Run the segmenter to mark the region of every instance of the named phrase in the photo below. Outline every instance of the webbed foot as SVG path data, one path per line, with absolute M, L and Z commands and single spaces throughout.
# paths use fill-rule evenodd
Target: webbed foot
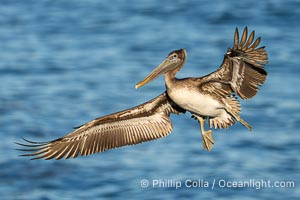
M 212 134 L 212 130 L 205 131 L 204 126 L 205 121 L 204 121 L 203 117 L 202 117 L 195 115 L 194 115 L 198 120 L 200 124 L 201 131 L 202 137 L 202 145 L 204 150 L 208 150 L 209 151 L 211 150 L 214 144 L 214 140 Z
M 202 135 L 202 141 L 203 149 L 206 150 L 210 151 L 212 148 L 214 144 L 214 140 L 212 134 L 212 130 L 204 131 L 205 130 L 201 131 Z

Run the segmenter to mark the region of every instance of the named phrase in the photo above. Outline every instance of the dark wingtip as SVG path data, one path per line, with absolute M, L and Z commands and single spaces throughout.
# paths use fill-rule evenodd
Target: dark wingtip
M 238 49 L 239 39 L 239 32 L 237 27 L 236 27 L 234 35 L 233 49 Z
M 34 144 L 43 145 L 41 144 L 46 144 L 49 142 L 36 142 L 26 139 L 23 137 L 21 137 L 23 140 L 29 143 Z
M 26 147 L 38 147 L 44 144 L 26 144 L 15 142 L 15 144 Z
M 25 148 L 16 148 L 15 150 L 23 152 L 29 152 L 24 154 L 18 155 L 20 156 L 25 157 L 36 156 L 29 160 L 33 160 L 41 158 L 36 155 L 38 155 L 43 152 L 38 152 L 44 149 L 49 142 L 36 142 L 26 139 L 23 137 L 21 137 L 23 141 L 25 141 L 24 143 L 18 142 L 13 142 L 17 145 L 24 147 Z
M 39 157 L 34 157 L 29 160 L 37 160 L 42 158 Z

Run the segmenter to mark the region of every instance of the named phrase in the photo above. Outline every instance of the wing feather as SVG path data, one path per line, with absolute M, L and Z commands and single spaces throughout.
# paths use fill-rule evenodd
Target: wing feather
M 246 44 L 242 47 L 242 51 L 244 51 L 248 48 L 251 43 L 252 45 L 253 39 L 254 41 L 255 31 L 252 31 L 248 39 Z
M 257 48 L 261 41 L 261 37 L 258 37 L 254 42 L 255 33 L 253 30 L 247 40 L 248 30 L 249 28 L 245 27 L 240 43 L 239 40 L 239 33 L 237 28 L 234 36 L 234 42 L 233 49 L 229 48 L 219 69 L 212 73 L 202 78 L 202 82 L 215 81 L 219 81 L 228 84 L 230 84 L 232 92 L 237 93 L 242 99 L 246 99 L 251 98 L 256 95 L 258 91 L 260 86 L 265 82 L 267 74 L 264 67 L 268 62 L 268 56 L 264 46 Z
M 24 156 L 33 156 L 33 159 L 38 159 L 42 158 L 47 159 L 76 158 L 78 155 L 85 156 L 96 153 L 123 146 L 136 144 L 156 139 L 167 136 L 172 130 L 172 125 L 170 119 L 170 114 L 172 113 L 179 114 L 181 111 L 176 108 L 174 102 L 171 101 L 166 92 L 153 99 L 145 103 L 130 109 L 95 119 L 81 126 L 77 129 L 63 137 L 49 142 L 38 143 L 25 140 L 28 144 L 16 143 L 18 144 L 27 147 L 27 149 L 20 149 L 26 151 L 32 151 Z
M 239 45 L 239 48 L 242 49 L 242 48 L 245 43 L 247 39 L 248 33 L 248 29 L 246 26 L 243 32 L 242 38 Z
M 234 45 L 233 45 L 235 49 L 238 49 L 239 47 L 238 43 L 239 45 L 239 32 L 237 28 L 235 30 L 234 41 Z

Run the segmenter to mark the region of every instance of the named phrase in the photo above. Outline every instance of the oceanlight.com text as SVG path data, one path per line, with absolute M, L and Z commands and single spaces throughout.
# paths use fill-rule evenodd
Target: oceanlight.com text
M 208 188 L 212 190 L 219 188 L 252 188 L 258 190 L 264 188 L 296 188 L 296 183 L 292 180 L 275 180 L 259 179 L 237 180 L 227 180 L 222 178 L 220 179 L 205 180 L 203 179 L 187 179 L 183 180 L 169 179 L 144 179 L 140 180 L 140 186 L 143 188 L 173 188 L 177 189 L 184 188 Z

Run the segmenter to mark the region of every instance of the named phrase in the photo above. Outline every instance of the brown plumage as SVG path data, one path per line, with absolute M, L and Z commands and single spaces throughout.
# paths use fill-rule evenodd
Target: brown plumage
M 32 156 L 36 159 L 42 158 L 49 159 L 74 158 L 80 155 L 88 155 L 123 146 L 136 144 L 156 139 L 167 136 L 172 130 L 172 125 L 170 119 L 170 113 L 178 114 L 187 111 L 191 112 L 193 117 L 199 120 L 200 124 L 203 141 L 203 148 L 209 150 L 213 147 L 214 142 L 211 130 L 205 131 L 204 128 L 205 119 L 208 119 L 210 127 L 219 128 L 227 128 L 232 125 L 237 121 L 249 129 L 252 127 L 240 117 L 241 107 L 239 102 L 234 94 L 236 94 L 243 99 L 249 99 L 256 95 L 260 87 L 266 79 L 267 73 L 264 68 L 267 63 L 268 56 L 264 47 L 258 47 L 260 41 L 260 37 L 254 41 L 254 30 L 248 38 L 248 30 L 246 26 L 240 40 L 238 29 L 235 30 L 233 47 L 228 49 L 224 57 L 224 59 L 219 69 L 208 75 L 198 78 L 190 78 L 178 79 L 174 76 L 184 65 L 186 61 L 186 50 L 182 49 L 171 52 L 163 62 L 142 81 L 136 85 L 136 89 L 153 80 L 163 73 L 165 76 L 166 92 L 147 102 L 133 108 L 119 112 L 95 119 L 79 127 L 74 131 L 61 138 L 48 142 L 37 143 L 24 139 L 28 144 L 16 143 L 27 148 L 21 150 L 29 152 L 24 156 Z
M 238 29 L 236 29 L 234 39 L 234 45 L 233 50 L 229 48 L 219 69 L 212 73 L 204 77 L 200 77 L 201 81 L 205 83 L 211 81 L 221 81 L 230 84 L 232 91 L 238 94 L 242 99 L 246 99 L 251 98 L 258 92 L 259 88 L 264 82 L 266 79 L 267 73 L 264 69 L 264 67 L 268 62 L 268 58 L 267 53 L 265 47 L 255 48 L 259 45 L 261 38 L 259 37 L 253 42 L 255 33 L 253 30 L 247 41 L 248 30 L 246 26 L 241 39 L 239 42 L 239 34 Z
M 75 158 L 79 155 L 84 156 L 123 146 L 136 144 L 156 139 L 167 136 L 172 130 L 172 125 L 169 117 L 171 113 L 179 114 L 182 110 L 175 105 L 168 97 L 165 92 L 157 97 L 136 107 L 109 115 L 95 119 L 77 128 L 74 132 L 70 133 L 63 137 L 49 142 L 34 142 L 24 139 L 26 141 L 31 144 L 26 144 L 16 143 L 23 146 L 30 148 L 25 151 L 33 151 L 34 153 L 27 154 L 24 156 L 37 156 L 33 159 L 43 158 L 48 159 Z

